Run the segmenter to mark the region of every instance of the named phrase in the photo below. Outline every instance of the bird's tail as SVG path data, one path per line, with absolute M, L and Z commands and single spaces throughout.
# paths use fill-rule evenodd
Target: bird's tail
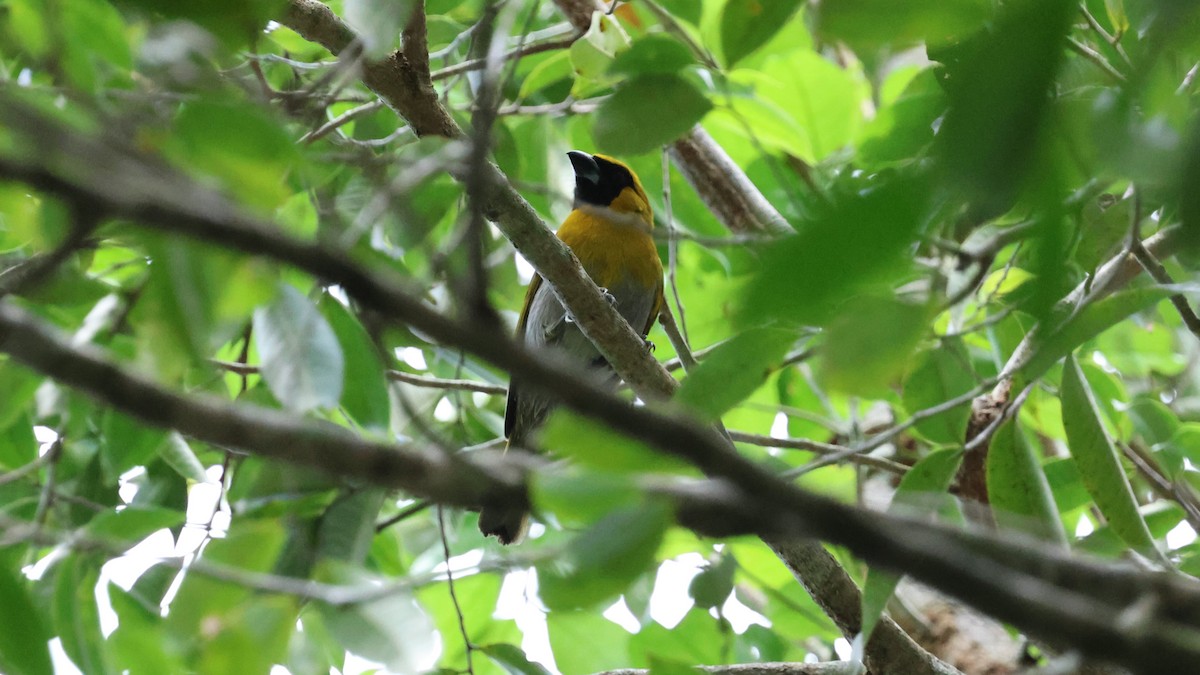
M 529 528 L 530 522 L 529 512 L 522 508 L 502 506 L 484 506 L 481 510 L 479 516 L 479 529 L 486 536 L 496 536 L 500 543 L 507 545 L 519 543 L 525 536 Z
M 530 523 L 530 514 L 525 508 L 505 505 L 491 505 L 483 504 L 480 510 L 478 523 L 480 531 L 486 536 L 496 536 L 500 543 L 507 545 L 519 543 L 523 540 L 528 531 Z M 505 453 L 514 442 L 511 437 L 505 447 Z

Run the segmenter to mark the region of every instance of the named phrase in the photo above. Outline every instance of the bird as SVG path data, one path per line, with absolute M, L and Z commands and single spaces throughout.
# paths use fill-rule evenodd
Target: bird
M 645 340 L 663 305 L 663 268 L 651 232 L 654 226 L 652 207 L 637 174 L 626 164 L 606 155 L 572 151 L 567 153 L 575 175 L 573 208 L 557 231 L 557 236 L 571 249 L 583 268 L 619 312 Z M 529 285 L 516 330 L 516 339 L 535 352 L 554 348 L 584 366 L 614 386 L 618 378 L 539 274 L 534 275 Z M 515 376 L 508 387 L 504 430 L 510 446 L 530 448 L 532 437 L 555 405 L 550 396 L 524 387 Z M 530 514 L 525 508 L 505 505 L 482 506 L 478 524 L 482 534 L 495 537 L 504 545 L 519 543 L 527 533 Z

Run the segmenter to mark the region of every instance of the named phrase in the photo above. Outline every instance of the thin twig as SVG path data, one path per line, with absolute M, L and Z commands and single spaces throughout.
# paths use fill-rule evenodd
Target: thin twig
M 473 652 L 475 647 L 470 639 L 465 622 L 465 618 L 456 593 L 453 572 L 451 565 L 451 553 L 446 532 L 443 508 L 440 504 L 437 508 L 437 517 L 446 568 L 445 572 L 450 597 L 455 610 L 459 629 L 464 645 L 468 673 L 474 675 L 473 662 Z
M 1120 44 L 1121 34 L 1110 34 L 1099 22 L 1087 7 L 1086 2 L 1081 2 L 1079 6 L 1081 12 L 1084 17 L 1093 31 L 1100 35 L 1103 40 L 1110 45 L 1123 60 L 1128 67 L 1133 68 L 1132 62 L 1128 55 Z
M 582 34 L 573 30 L 570 34 L 564 38 L 520 46 L 504 54 L 500 59 L 506 61 L 516 59 L 535 54 L 570 47 Z M 453 76 L 471 71 L 483 69 L 487 66 L 488 59 L 486 57 L 466 61 L 436 71 L 431 74 L 432 81 L 439 81 Z
M 1174 285 L 1174 280 L 1164 266 L 1146 248 L 1142 242 L 1140 233 L 1141 213 L 1141 203 L 1140 192 L 1134 188 L 1131 197 L 1133 201 L 1129 242 L 1129 249 L 1143 269 L 1158 283 L 1165 286 Z M 1172 294 L 1169 299 L 1186 326 L 1193 335 L 1200 339 L 1200 319 L 1182 294 Z
M 376 534 L 429 508 L 433 504 L 426 500 L 420 500 L 402 509 L 399 513 L 376 524 L 375 528 Z
M 1122 84 L 1126 82 L 1126 77 L 1106 60 L 1103 55 L 1083 43 L 1072 37 L 1068 37 L 1068 45 L 1071 49 L 1096 65 L 1107 75 L 1116 82 Z
M 56 455 L 52 452 L 47 452 L 42 454 L 32 461 L 27 463 L 22 466 L 0 475 L 0 486 L 17 481 L 37 471 L 41 468 L 49 463 Z
M 732 430 L 728 432 L 733 441 L 763 447 L 768 447 L 809 451 L 822 455 L 832 455 L 846 452 L 851 449 L 843 446 L 818 442 L 806 439 L 792 438 L 781 438 Z M 873 457 L 869 455 L 850 453 L 845 458 L 852 463 L 875 468 L 899 475 L 903 475 L 908 471 L 909 467 L 903 464 L 884 458 Z
M 385 105 L 381 98 L 350 109 L 328 121 L 316 129 L 308 132 L 297 141 L 302 144 L 309 144 L 357 118 L 371 113 L 384 107 Z
M 667 277 L 675 304 L 678 317 L 678 325 L 684 344 L 690 343 L 688 336 L 685 311 L 680 298 L 677 281 L 678 241 L 672 206 L 670 182 L 670 163 L 667 151 L 664 147 L 661 152 L 662 182 L 663 199 L 668 235 L 668 266 Z M 694 359 L 692 364 L 685 363 L 685 369 L 694 364 Z

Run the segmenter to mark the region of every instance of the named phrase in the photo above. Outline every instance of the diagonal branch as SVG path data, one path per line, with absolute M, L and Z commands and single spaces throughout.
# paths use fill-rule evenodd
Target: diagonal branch
M 488 162 L 482 167 L 457 167 L 450 170 L 455 179 L 465 184 L 474 174 L 481 187 L 483 211 L 540 274 L 569 309 L 580 327 L 622 378 L 643 398 L 665 398 L 678 385 L 644 347 L 644 343 L 612 305 L 606 301 L 595 283 L 588 277 L 567 247 L 550 232 L 527 201 L 519 194 L 495 164 Z M 406 56 L 398 52 L 381 61 L 368 61 L 364 66 L 363 82 L 405 118 L 418 136 L 441 136 L 451 139 L 465 139 L 463 131 L 454 122 L 431 86 L 425 87 Z M 355 43 L 353 31 L 324 4 L 315 0 L 290 0 L 281 21 L 304 37 L 325 47 L 336 54 Z

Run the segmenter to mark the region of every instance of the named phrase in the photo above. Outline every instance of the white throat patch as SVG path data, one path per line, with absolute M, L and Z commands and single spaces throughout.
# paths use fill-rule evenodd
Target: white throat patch
M 576 204 L 576 208 L 589 215 L 623 226 L 639 230 L 643 232 L 650 232 L 651 228 L 639 213 L 617 212 L 609 207 L 583 202 Z

